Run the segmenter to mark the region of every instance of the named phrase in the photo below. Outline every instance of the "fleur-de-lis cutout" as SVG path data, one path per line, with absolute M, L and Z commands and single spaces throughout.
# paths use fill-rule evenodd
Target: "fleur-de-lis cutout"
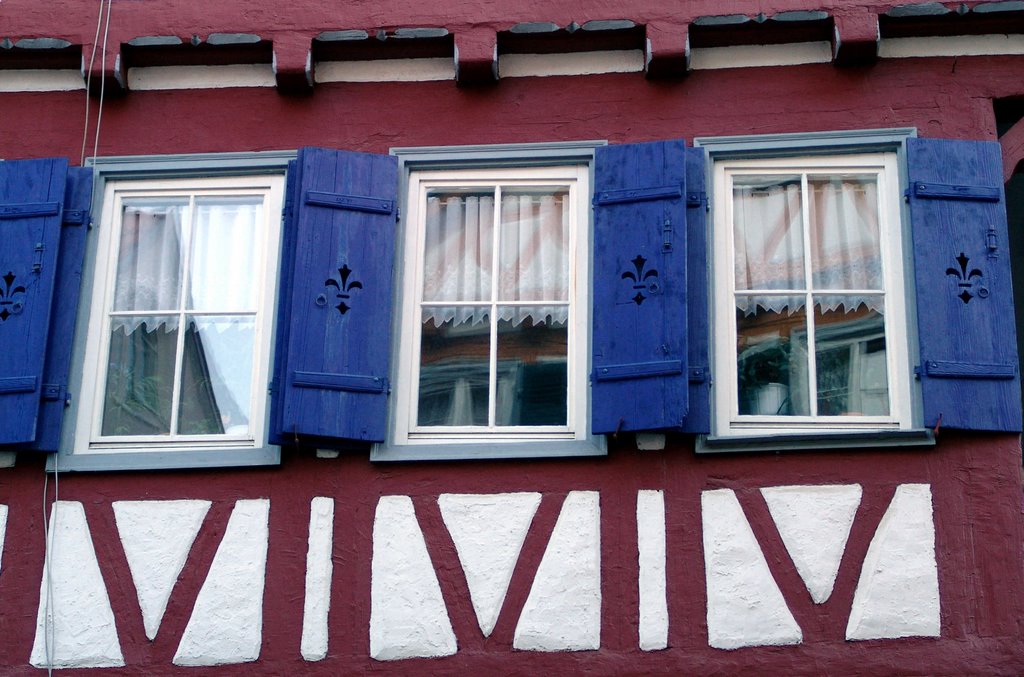
M 958 278 L 958 286 L 962 291 L 958 296 L 966 305 L 974 296 L 970 291 L 974 284 L 974 278 L 979 278 L 983 277 L 982 271 L 977 268 L 973 268 L 968 272 L 968 265 L 970 260 L 963 251 L 955 259 L 959 265 L 959 270 L 951 267 L 946 269 L 946 274 L 954 276 Z
M 658 271 L 653 268 L 644 272 L 645 265 L 648 260 L 639 254 L 630 262 L 634 265 L 635 273 L 631 271 L 622 272 L 621 279 L 633 281 L 633 289 L 639 291 L 631 298 L 639 307 L 647 297 L 643 293 L 644 289 L 652 293 L 656 292 L 658 288 L 657 277 L 658 279 Z M 649 282 L 649 278 L 655 278 Z
M 351 298 L 350 292 L 355 289 L 363 289 L 362 283 L 357 280 L 349 280 L 353 271 L 348 267 L 347 263 L 338 269 L 340 280 L 331 278 L 325 281 L 325 286 L 333 287 L 337 290 L 336 297 L 340 302 L 335 306 L 343 316 L 351 307 L 345 301 Z
M 15 297 L 26 292 L 25 287 L 20 285 L 14 286 L 16 277 L 11 270 L 7 274 L 2 277 L 3 283 L 0 287 L 0 321 L 6 321 L 12 314 L 16 314 L 21 312 L 23 304 L 18 300 Z

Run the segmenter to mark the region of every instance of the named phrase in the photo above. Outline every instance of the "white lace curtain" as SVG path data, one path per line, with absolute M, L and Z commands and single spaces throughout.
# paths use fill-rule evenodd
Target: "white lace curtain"
M 811 260 L 812 283 L 819 309 L 823 312 L 844 308 L 848 312 L 862 306 L 881 312 L 883 301 L 881 294 L 848 294 L 846 290 L 883 290 L 881 265 L 877 185 L 872 177 L 827 177 L 809 179 L 808 212 L 810 243 L 804 241 L 800 182 L 773 183 L 762 188 L 754 186 L 737 186 L 733 196 L 735 257 L 735 287 L 737 291 L 799 290 L 808 288 L 804 268 L 808 249 Z M 736 306 L 747 315 L 765 311 L 794 313 L 804 308 L 805 296 L 790 295 L 736 294 Z
M 187 291 L 183 289 L 185 257 L 184 205 L 129 206 L 124 209 L 119 247 L 113 311 L 152 311 L 151 317 L 122 316 L 115 319 L 115 326 L 131 333 L 145 320 L 149 332 L 161 327 L 167 332 L 177 329 L 177 317 L 165 317 L 182 309 L 181 298 L 185 294 L 184 310 L 205 311 L 255 311 L 257 286 L 254 278 L 256 269 L 256 226 L 260 204 L 227 202 L 223 204 L 198 204 L 191 236 L 192 251 Z
M 516 194 L 502 196 L 499 217 L 497 275 L 494 271 L 494 196 L 453 195 L 431 196 L 427 201 L 425 254 L 423 288 L 424 322 L 432 321 L 439 326 L 444 322 L 454 320 L 455 324 L 484 322 L 489 317 L 493 288 L 496 283 L 497 301 L 518 302 L 523 305 L 498 306 L 498 318 L 517 325 L 528 319 L 535 323 L 565 323 L 568 315 L 568 305 L 551 303 L 568 301 L 569 268 L 568 253 L 569 214 L 565 196 L 561 194 Z M 444 302 L 471 302 L 478 305 L 444 305 Z

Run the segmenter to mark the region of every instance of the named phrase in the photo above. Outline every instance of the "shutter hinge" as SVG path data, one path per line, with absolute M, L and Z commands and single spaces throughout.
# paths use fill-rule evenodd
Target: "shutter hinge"
M 52 401 L 60 401 L 68 399 L 66 390 L 66 386 L 59 384 L 43 384 L 41 396 L 43 400 Z
M 73 226 L 81 226 L 85 224 L 87 219 L 87 210 L 71 210 L 65 209 L 62 214 L 62 225 Z
M 996 230 L 994 225 L 990 224 L 987 231 L 986 240 L 987 249 L 988 251 L 987 258 L 991 259 L 993 258 L 997 258 L 998 243 Z
M 304 201 L 307 205 L 330 208 L 384 214 L 391 214 L 395 207 L 393 200 L 369 196 L 353 195 L 320 191 L 306 191 Z
M 989 186 L 974 186 L 925 182 L 914 182 L 909 190 L 909 196 L 920 199 L 935 199 L 964 200 L 988 202 L 999 202 L 1001 195 L 1000 188 Z
M 278 392 L 278 379 L 274 378 L 269 381 L 268 386 L 268 394 L 273 395 Z
M 926 360 L 922 368 L 915 369 L 919 377 L 923 375 L 933 378 L 952 378 L 998 380 L 1007 380 L 1015 378 L 1017 371 L 1016 365 L 1011 363 L 977 363 L 930 360 Z
M 34 261 L 32 267 L 32 271 L 35 273 L 40 273 L 42 269 L 42 265 L 43 253 L 45 249 L 45 246 L 43 242 L 37 242 L 34 248 Z
M 689 373 L 689 383 L 702 383 L 708 381 L 708 371 L 706 367 L 699 366 L 701 367 L 689 367 L 688 371 Z
M 694 207 L 707 206 L 708 202 L 706 193 L 702 191 L 696 191 L 692 192 L 687 192 L 686 197 L 686 201 L 687 207 Z

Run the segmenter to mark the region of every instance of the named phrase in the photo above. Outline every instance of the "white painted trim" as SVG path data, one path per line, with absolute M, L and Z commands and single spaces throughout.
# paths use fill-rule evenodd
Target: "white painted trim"
M 332 554 L 335 506 L 333 497 L 316 497 L 311 500 L 306 564 L 305 591 L 300 652 L 305 661 L 319 661 L 326 658 L 328 649 L 328 618 L 330 607 L 330 593 L 333 571 Z
M 984 35 L 968 35 L 933 37 L 890 38 L 881 40 L 879 46 L 879 58 L 886 58 L 942 57 L 959 56 L 1008 55 L 1024 54 L 1024 34 L 986 34 Z
M 16 92 L 73 91 L 86 89 L 81 69 L 12 69 L 10 70 L 0 70 L 0 92 L 8 93 Z
M 435 58 L 385 59 L 358 61 L 326 61 L 317 63 L 315 69 L 315 82 L 320 83 L 343 82 L 394 82 L 455 80 L 455 61 L 451 58 L 440 57 Z
M 211 178 L 157 179 L 144 181 L 112 180 L 106 182 L 98 231 L 95 268 L 90 293 L 84 293 L 88 301 L 88 328 L 82 377 L 82 396 L 78 404 L 71 456 L 169 453 L 195 451 L 253 450 L 263 447 L 267 432 L 267 397 L 263 384 L 269 383 L 269 365 L 271 357 L 281 228 L 280 219 L 284 188 L 284 176 L 268 174 L 253 176 L 227 176 Z M 123 198 L 154 197 L 187 197 L 191 201 L 206 195 L 242 195 L 263 197 L 262 222 L 255 224 L 254 237 L 263 232 L 264 237 L 258 241 L 257 258 L 259 269 L 254 283 L 258 288 L 254 318 L 255 322 L 248 433 L 241 436 L 195 436 L 183 435 L 163 436 L 103 437 L 99 436 L 105 387 L 109 334 L 106 330 L 108 309 L 112 307 L 117 263 L 117 252 Z
M 0 468 L 10 468 L 15 467 L 16 462 L 17 452 L 0 452 Z
M 692 48 L 690 55 L 690 70 L 698 70 L 782 66 L 816 63 L 829 63 L 832 59 L 832 48 L 830 43 L 826 41 L 814 42 L 778 44 L 770 45 L 740 45 L 721 47 Z
M 719 377 L 714 388 L 714 431 L 718 437 L 759 435 L 894 430 L 910 430 L 912 423 L 912 405 L 906 311 L 897 158 L 895 153 L 873 153 L 858 155 L 816 155 L 788 158 L 770 158 L 753 160 L 729 159 L 714 162 L 713 174 L 715 214 L 714 221 L 713 271 L 725 271 L 714 291 L 714 347 L 712 359 Z M 818 172 L 851 172 L 876 174 L 878 184 L 878 204 L 884 289 L 884 314 L 890 409 L 889 416 L 764 416 L 740 415 L 737 390 L 737 331 L 734 304 L 735 282 L 733 261 L 734 237 L 732 206 L 732 176 L 743 174 L 806 174 Z M 804 221 L 809 218 L 805 204 L 802 210 Z
M 484 442 L 505 443 L 581 441 L 588 439 L 587 367 L 590 318 L 586 294 L 579 292 L 588 288 L 590 255 L 589 218 L 590 176 L 587 164 L 548 167 L 495 167 L 491 168 L 413 171 L 409 175 L 403 251 L 403 277 L 399 303 L 399 344 L 394 393 L 391 443 L 399 446 L 470 445 Z M 426 196 L 429 190 L 466 187 L 512 187 L 547 185 L 568 188 L 571 206 L 569 236 L 570 266 L 567 424 L 563 426 L 526 426 L 439 428 L 418 428 L 415 424 L 419 385 L 419 362 L 422 321 L 419 301 L 422 297 L 423 258 Z
M 642 72 L 644 68 L 644 52 L 640 50 L 611 50 L 607 51 L 576 52 L 553 54 L 508 54 L 500 55 L 498 61 L 499 78 L 564 76 L 569 75 L 587 75 L 609 73 Z
M 213 66 L 162 66 L 129 68 L 127 73 L 128 89 L 136 91 L 227 88 L 275 87 L 277 83 L 271 64 L 232 64 Z
M 666 533 L 664 492 L 660 490 L 640 490 L 637 494 L 637 505 L 636 509 L 638 544 L 639 574 L 639 647 L 645 651 L 659 650 L 668 648 L 668 637 L 669 619 L 667 603 L 666 566 Z

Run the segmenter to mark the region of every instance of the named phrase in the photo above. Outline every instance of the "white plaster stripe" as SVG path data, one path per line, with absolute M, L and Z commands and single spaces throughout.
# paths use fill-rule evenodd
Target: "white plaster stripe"
M 857 588 L 855 592 L 846 634 L 847 640 L 859 640 L 921 636 L 936 637 L 940 635 L 940 604 L 935 553 L 933 511 L 930 484 L 905 484 L 899 486 L 874 536 L 866 554 Z
M 513 647 L 520 650 L 551 651 L 595 650 L 600 648 L 601 608 L 600 525 L 599 493 L 592 491 L 574 491 L 567 495 L 537 572 L 514 634 Z
M 147 638 L 153 640 L 157 633 L 169 599 L 211 503 L 203 500 L 117 501 L 112 504 L 118 531 L 136 590 Z
M 82 503 L 70 501 L 60 501 L 53 504 L 50 517 L 48 552 L 41 581 L 35 637 L 29 663 L 38 668 L 79 668 L 124 666 L 124 662 L 107 590 L 101 574 Z
M 377 505 L 373 529 L 373 549 L 371 572 L 370 655 L 377 660 L 393 660 L 417 657 L 437 657 L 451 655 L 457 651 L 457 642 L 426 545 L 415 514 L 411 498 L 407 496 L 382 496 Z
M 1024 35 L 987 34 L 985 35 L 972 35 L 928 37 L 894 38 L 882 39 L 879 44 L 879 57 L 886 58 L 940 57 L 957 56 L 1013 55 L 1024 54 Z
M 84 90 L 86 86 L 81 69 L 12 69 L 10 70 L 0 70 L 0 92 L 22 92 L 65 91 Z
M 300 652 L 305 661 L 319 661 L 326 657 L 328 649 L 328 620 L 333 569 L 332 556 L 335 500 L 328 497 L 316 497 L 311 500 L 308 539 L 303 620 Z
M 444 494 L 437 498 L 442 517 L 455 545 L 464 571 L 480 629 L 485 637 L 490 636 L 498 618 L 524 541 L 541 500 L 540 493 L 481 494 Z
M 659 490 L 640 490 L 637 495 L 637 521 L 639 572 L 639 647 L 646 651 L 665 649 L 668 645 L 667 639 L 669 622 L 666 585 L 666 536 L 664 492 Z
M 0 572 L 2 572 L 2 560 L 6 531 L 8 512 L 8 505 L 0 505 Z
M 500 56 L 498 62 L 499 77 L 503 78 L 526 77 L 539 77 L 629 72 L 641 72 L 644 68 L 644 54 L 642 50 L 614 50 L 552 54 L 505 54 Z
M 793 43 L 771 45 L 741 45 L 718 47 L 692 48 L 690 59 L 690 70 L 697 70 L 781 66 L 796 65 L 812 63 L 829 63 L 832 59 L 832 49 L 829 41 Z
M 128 86 L 130 90 L 141 91 L 154 90 L 197 89 L 247 87 L 275 87 L 276 81 L 271 64 L 234 64 L 214 66 L 162 66 L 129 68 L 127 74 Z
M 860 485 L 829 485 L 825 486 L 785 486 L 765 488 L 761 491 L 781 537 L 814 602 L 820 605 L 828 600 L 831 595 L 853 521 L 861 499 L 862 491 Z
M 268 522 L 270 501 L 266 499 L 237 500 L 228 522 L 225 532 L 199 594 L 173 660 L 174 665 L 191 666 L 209 666 L 256 661 L 259 657 L 262 639 L 262 612 L 268 543 Z
M 766 560 L 733 491 L 728 489 L 703 491 L 701 496 L 703 537 L 708 605 L 707 618 L 710 647 L 722 649 L 734 649 L 751 646 L 799 644 L 802 640 L 802 634 L 769 570 Z
M 331 61 L 317 62 L 315 70 L 315 81 L 319 83 L 342 82 L 366 82 L 439 81 L 455 79 L 455 63 L 453 57 L 441 58 L 392 59 L 357 61 Z

